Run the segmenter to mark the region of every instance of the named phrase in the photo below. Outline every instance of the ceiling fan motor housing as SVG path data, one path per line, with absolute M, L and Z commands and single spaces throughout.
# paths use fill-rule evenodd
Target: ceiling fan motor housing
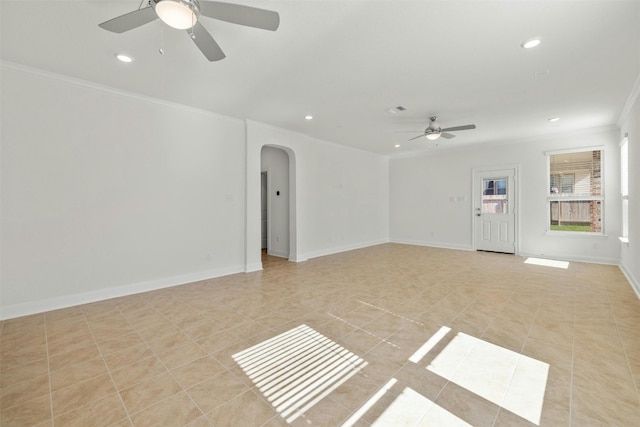
M 429 125 L 427 129 L 425 129 L 425 133 L 426 135 L 435 134 L 439 134 L 443 131 L 437 122 L 437 116 L 432 116 L 431 118 L 430 116 L 430 121 Z
M 199 0 L 150 0 L 150 2 L 160 19 L 169 25 L 177 29 L 187 29 L 193 27 L 201 16 Z
M 181 30 L 186 30 L 198 48 L 210 62 L 217 61 L 225 58 L 225 54 L 207 30 L 199 21 L 200 16 L 207 17 L 222 21 L 244 26 L 273 31 L 279 27 L 280 18 L 277 12 L 259 8 L 212 0 L 147 0 L 149 5 L 111 19 L 100 24 L 101 28 L 114 33 L 123 33 L 134 29 L 151 22 L 158 18 L 170 27 Z

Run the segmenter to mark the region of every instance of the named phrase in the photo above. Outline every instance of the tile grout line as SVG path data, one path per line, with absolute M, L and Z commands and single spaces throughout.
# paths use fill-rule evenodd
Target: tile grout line
M 51 410 L 51 423 L 52 427 L 55 427 L 53 399 L 51 372 L 49 346 L 48 332 L 47 323 L 47 317 L 46 312 L 43 316 L 44 320 L 45 340 L 46 351 L 47 363 L 47 373 L 49 385 L 49 398 Z
M 106 369 L 112 384 L 116 392 L 117 397 L 121 404 L 129 421 L 130 425 L 133 425 L 133 422 L 128 410 L 121 396 L 117 386 L 114 380 L 110 369 L 107 363 L 102 350 L 95 336 L 93 329 L 84 312 L 84 310 L 82 313 L 86 323 L 90 331 L 92 337 L 100 355 L 100 357 Z
M 573 400 L 574 382 L 574 364 L 576 355 L 575 352 L 576 330 L 576 311 L 578 302 L 576 293 L 577 293 L 575 286 L 573 289 L 573 327 L 572 340 L 571 363 L 571 369 L 569 395 L 569 427 L 573 426 L 573 408 L 574 404 Z
M 170 377 L 177 383 L 188 398 L 192 402 L 211 425 L 213 424 L 208 415 L 192 397 L 187 388 L 183 387 L 165 363 L 158 355 L 154 349 L 149 346 L 149 341 L 138 333 L 138 330 L 131 322 L 119 306 L 117 307 L 127 322 L 140 337 L 154 355 L 166 370 Z M 144 303 L 148 305 L 166 320 L 178 329 L 181 333 L 185 333 L 183 329 L 178 326 L 177 324 L 167 317 L 151 303 L 150 304 L 146 299 Z M 194 339 L 187 335 L 190 340 L 196 345 L 203 349 L 207 355 L 217 361 L 225 370 L 227 372 L 235 376 L 228 368 L 228 367 L 219 361 L 209 352 L 199 344 Z M 194 386 L 203 383 L 209 379 L 205 379 L 193 385 Z M 179 392 L 160 400 L 163 401 L 179 393 Z M 139 410 L 138 413 L 152 406 L 153 404 Z M 164 374 L 159 374 L 151 378 L 156 378 Z M 145 381 L 140 381 L 134 385 L 143 383 Z M 231 328 L 224 328 L 223 331 L 227 331 Z M 239 341 L 243 341 L 239 337 L 235 336 Z M 239 314 L 246 318 L 248 318 L 240 313 Z M 125 409 L 128 411 L 125 404 Z M 132 420 L 131 423 L 135 425 Z M 239 397 L 238 395 L 233 398 Z M 247 389 L 251 391 L 251 388 Z M 186 363 L 191 363 L 194 361 Z M 199 417 L 195 419 L 201 418 Z
M 623 339 L 620 331 L 618 319 L 611 303 L 611 298 L 608 288 L 607 290 L 607 301 L 613 317 L 621 347 L 627 363 L 627 368 L 629 372 L 629 375 L 634 385 L 636 392 L 636 400 L 639 406 L 640 404 L 640 384 L 638 384 L 632 370 L 630 361 L 625 343 Z
M 512 372 L 504 394 L 500 404 L 498 406 L 498 410 L 494 419 L 492 425 L 495 426 L 497 422 L 499 416 L 504 407 L 503 405 L 505 400 L 506 399 L 518 366 L 523 356 L 527 357 L 523 352 L 526 346 L 527 341 L 533 327 L 536 319 L 540 311 L 541 304 L 538 302 L 538 307 L 534 315 L 524 340 L 521 346 L 520 350 L 518 354 L 518 360 L 514 367 L 513 372 Z
M 170 377 L 179 385 L 182 390 L 188 397 L 210 424 L 212 424 L 206 414 L 194 400 L 188 392 L 177 380 L 174 376 L 171 371 L 158 355 L 154 349 L 149 346 L 149 343 L 146 338 L 139 334 L 136 328 L 127 317 L 120 307 L 121 306 L 117 306 L 118 311 L 120 312 L 126 321 L 140 337 L 146 345 L 166 370 Z M 174 326 L 178 328 L 182 333 L 182 329 L 177 326 L 174 322 L 169 319 L 154 306 L 145 300 L 145 304 L 151 307 Z M 131 424 L 135 426 L 135 424 L 123 400 L 122 402 L 129 417 Z M 164 401 L 178 394 L 178 392 L 159 401 L 160 402 Z M 140 412 L 159 402 L 156 402 L 148 406 L 137 411 Z M 143 380 L 131 385 L 131 387 L 146 382 Z M 117 392 L 121 400 L 120 390 L 116 387 Z M 151 377 L 150 379 L 159 377 L 165 373 Z M 195 419 L 201 418 L 199 417 Z

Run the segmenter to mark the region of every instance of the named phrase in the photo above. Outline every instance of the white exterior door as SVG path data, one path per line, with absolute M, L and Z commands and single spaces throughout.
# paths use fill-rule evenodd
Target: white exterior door
M 476 250 L 510 253 L 515 253 L 515 230 L 516 214 L 515 169 L 504 169 L 500 170 L 482 170 L 474 171 L 474 246 Z

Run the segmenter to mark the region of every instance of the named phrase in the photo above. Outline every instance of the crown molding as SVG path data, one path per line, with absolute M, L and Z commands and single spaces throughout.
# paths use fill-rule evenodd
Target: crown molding
M 627 119 L 637 99 L 640 94 L 640 74 L 639 74 L 629 95 L 626 102 L 624 107 L 617 122 L 618 127 L 622 127 L 623 124 Z
M 54 80 L 107 93 L 168 107 L 175 108 L 224 120 L 232 121 L 236 123 L 244 123 L 243 119 L 226 115 L 176 102 L 153 97 L 119 89 L 82 79 L 52 72 L 29 66 L 4 60 L 0 60 L 0 65 L 7 68 L 52 80 Z

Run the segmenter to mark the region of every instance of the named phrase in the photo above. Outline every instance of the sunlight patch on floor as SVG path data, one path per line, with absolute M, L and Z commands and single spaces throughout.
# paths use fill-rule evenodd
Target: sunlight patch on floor
M 462 427 L 472 427 L 472 426 L 448 411 L 409 387 L 406 387 L 375 421 L 372 425 L 377 427 L 388 426 L 433 426 Z
M 394 386 L 397 382 L 398 379 L 392 378 L 380 389 L 351 416 L 348 420 L 343 423 L 341 427 L 351 427 L 357 423 L 363 416 L 368 411 Z
M 290 423 L 334 390 L 367 365 L 366 361 L 306 325 L 301 325 L 284 333 L 235 354 L 232 357 L 281 416 Z
M 527 264 L 550 267 L 564 269 L 568 269 L 570 263 L 566 261 L 562 261 L 529 257 L 523 263 Z
M 549 368 L 548 364 L 459 332 L 452 340 L 433 360 L 426 369 L 498 405 L 535 424 L 539 424 Z
M 414 363 L 419 363 L 422 358 L 438 344 L 451 329 L 443 325 L 439 330 L 422 345 L 408 360 Z
M 398 389 L 398 394 L 393 401 L 384 410 L 371 425 L 379 427 L 414 426 L 424 426 L 471 427 L 471 425 L 409 387 L 405 387 L 400 393 Z M 397 379 L 393 378 L 380 389 L 347 420 L 341 427 L 351 427 L 357 424 L 370 409 L 388 393 L 395 393 L 392 389 L 398 383 Z

